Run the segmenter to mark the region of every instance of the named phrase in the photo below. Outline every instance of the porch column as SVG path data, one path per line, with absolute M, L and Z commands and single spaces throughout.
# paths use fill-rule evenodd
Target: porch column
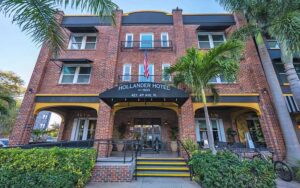
M 110 144 L 105 144 L 106 142 L 106 140 L 108 140 L 112 139 L 113 129 L 113 113 L 110 107 L 103 102 L 101 101 L 97 118 L 97 122 L 95 136 L 96 141 L 98 139 L 103 140 L 99 146 L 98 149 L 98 157 L 104 157 L 109 156 L 112 148 L 112 145 Z M 97 142 L 95 146 L 97 149 Z
M 195 126 L 194 113 L 193 106 L 191 98 L 189 98 L 181 108 L 178 115 L 179 129 L 179 137 L 181 141 L 183 141 L 189 138 L 193 140 L 196 144 L 196 135 Z

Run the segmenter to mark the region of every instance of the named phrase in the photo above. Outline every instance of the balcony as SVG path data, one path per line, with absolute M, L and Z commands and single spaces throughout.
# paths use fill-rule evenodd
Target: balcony
M 127 83 L 147 82 L 154 83 L 162 83 L 168 85 L 172 85 L 173 83 L 173 79 L 171 75 L 149 75 L 149 77 L 147 78 L 143 75 L 118 75 L 117 84 L 120 85 Z
M 121 51 L 146 51 L 144 50 L 151 51 L 173 51 L 174 47 L 173 46 L 173 42 L 170 40 L 148 40 L 150 41 L 143 40 L 145 41 L 121 41 Z

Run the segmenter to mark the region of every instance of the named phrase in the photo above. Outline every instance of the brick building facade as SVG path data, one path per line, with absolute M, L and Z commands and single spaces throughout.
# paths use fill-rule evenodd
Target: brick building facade
M 172 76 L 164 74 L 164 68 L 175 64 L 177 59 L 184 54 L 187 48 L 194 47 L 205 50 L 225 41 L 232 31 L 241 25 L 243 20 L 236 15 L 228 14 L 202 14 L 186 15 L 179 9 L 175 9 L 170 13 L 151 11 L 134 12 L 125 14 L 120 10 L 116 11 L 115 24 L 108 18 L 101 18 L 94 16 L 70 16 L 60 15 L 60 20 L 67 33 L 66 42 L 66 50 L 62 52 L 58 58 L 53 59 L 51 54 L 45 46 L 42 47 L 18 116 L 16 124 L 10 137 L 11 144 L 15 145 L 28 143 L 36 116 L 42 109 L 60 114 L 63 119 L 59 135 L 59 140 L 120 139 L 120 127 L 125 126 L 123 139 L 133 139 L 137 135 L 143 140 L 145 149 L 153 148 L 154 139 L 158 139 L 167 150 L 172 139 L 172 129 L 178 130 L 178 135 L 181 140 L 189 138 L 200 143 L 204 144 L 207 139 L 202 103 L 196 101 L 183 90 L 169 86 L 172 81 Z M 257 53 L 254 41 L 248 40 L 237 79 L 234 83 L 227 83 L 221 76 L 211 80 L 219 90 L 220 98 L 218 103 L 213 103 L 212 97 L 208 97 L 208 104 L 213 126 L 215 142 L 230 142 L 241 143 L 248 147 L 261 147 L 266 146 L 277 150 L 283 157 L 285 150 L 280 128 L 272 104 L 263 70 Z M 147 55 L 150 77 L 144 78 L 143 62 Z M 107 151 L 104 147 L 99 150 L 100 156 L 104 156 Z M 150 85 L 135 85 L 139 83 L 150 83 Z M 124 86 L 125 90 L 120 91 L 120 86 Z

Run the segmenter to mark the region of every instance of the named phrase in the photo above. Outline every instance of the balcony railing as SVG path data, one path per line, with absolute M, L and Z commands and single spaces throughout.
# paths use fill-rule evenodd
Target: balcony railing
M 125 51 L 142 50 L 149 50 L 169 51 L 173 51 L 173 42 L 170 40 L 151 40 L 147 41 L 121 41 L 121 51 Z
M 149 75 L 149 77 L 147 78 L 143 75 L 118 75 L 118 85 L 121 84 L 126 83 L 143 82 L 149 82 L 162 83 L 170 85 L 174 84 L 173 83 L 173 76 L 167 74 L 165 75 Z

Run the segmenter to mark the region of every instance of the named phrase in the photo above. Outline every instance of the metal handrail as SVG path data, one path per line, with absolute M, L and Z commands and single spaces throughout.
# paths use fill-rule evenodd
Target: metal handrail
M 193 172 L 192 166 L 189 164 L 189 162 L 191 158 L 190 154 L 189 153 L 184 145 L 181 141 L 182 140 L 177 139 L 176 142 L 177 140 L 177 147 L 178 145 L 177 149 L 178 157 L 180 156 L 180 147 L 184 149 L 183 150 L 186 154 L 188 158 L 187 160 L 183 157 L 188 166 L 190 174 L 190 180 L 192 180 Z

